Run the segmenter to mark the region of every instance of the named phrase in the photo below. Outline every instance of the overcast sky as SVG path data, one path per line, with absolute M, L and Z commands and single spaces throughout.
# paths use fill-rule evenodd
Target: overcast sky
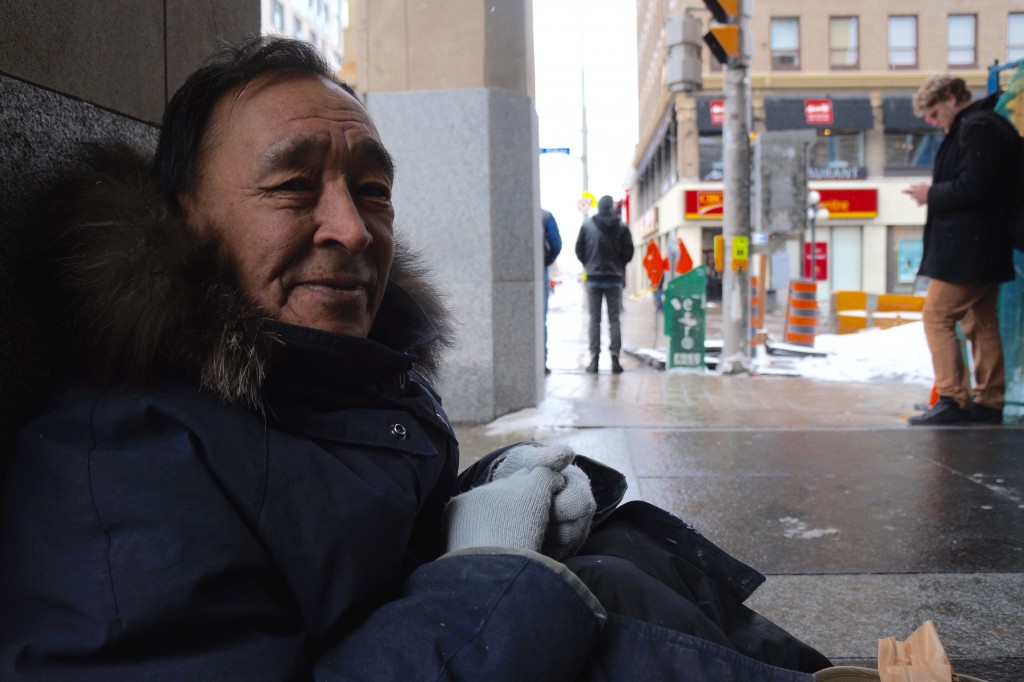
M 631 0 L 538 0 L 533 3 L 537 110 L 541 147 L 570 147 L 571 155 L 542 154 L 540 162 L 542 205 L 556 215 L 564 239 L 573 241 L 582 218 L 575 205 L 583 193 L 581 153 L 582 145 L 581 64 L 585 81 L 587 118 L 589 191 L 598 197 L 607 193 L 618 200 L 623 197 L 637 140 L 636 45 L 635 3 Z

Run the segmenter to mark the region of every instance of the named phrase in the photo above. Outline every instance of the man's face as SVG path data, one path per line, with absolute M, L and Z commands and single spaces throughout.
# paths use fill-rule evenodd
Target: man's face
M 221 239 L 223 253 L 233 265 L 241 287 L 271 318 L 286 323 L 356 337 L 367 337 L 384 293 L 394 252 L 392 192 L 393 166 L 365 109 L 349 92 L 318 76 L 277 73 L 257 77 L 240 91 L 229 92 L 215 105 L 199 159 L 199 175 L 195 195 L 179 197 L 191 225 L 202 233 L 214 232 Z
M 925 110 L 924 114 L 924 118 L 927 123 L 946 132 L 948 132 L 957 114 L 963 107 L 959 105 L 955 97 L 951 95 L 945 100 L 940 101 Z

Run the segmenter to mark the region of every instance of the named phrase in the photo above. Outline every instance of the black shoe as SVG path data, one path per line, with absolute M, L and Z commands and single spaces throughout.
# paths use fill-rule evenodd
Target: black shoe
M 917 415 L 908 419 L 908 423 L 912 425 L 945 425 L 962 424 L 970 422 L 969 412 L 960 408 L 958 404 L 953 398 L 940 396 L 936 404 L 921 415 Z
M 981 424 L 1002 424 L 1003 420 L 1002 409 L 988 407 L 978 404 L 973 404 L 968 413 L 969 422 Z
M 599 355 L 594 354 L 590 363 L 587 367 L 585 372 L 593 374 L 599 373 L 598 372 Z
M 619 361 L 618 355 L 611 355 L 611 368 L 613 374 L 620 374 L 624 371 Z

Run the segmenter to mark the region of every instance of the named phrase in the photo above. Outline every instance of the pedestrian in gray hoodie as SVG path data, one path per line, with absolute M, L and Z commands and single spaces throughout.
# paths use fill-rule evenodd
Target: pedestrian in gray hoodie
M 598 214 L 583 221 L 576 243 L 575 251 L 586 272 L 586 288 L 588 296 L 589 318 L 589 347 L 591 359 L 586 371 L 590 373 L 598 373 L 601 333 L 602 300 L 607 301 L 612 372 L 616 374 L 623 372 L 619 359 L 621 347 L 621 328 L 619 316 L 622 306 L 622 295 L 626 264 L 633 258 L 634 248 L 628 226 L 613 212 L 614 202 L 611 196 L 605 195 L 598 201 Z

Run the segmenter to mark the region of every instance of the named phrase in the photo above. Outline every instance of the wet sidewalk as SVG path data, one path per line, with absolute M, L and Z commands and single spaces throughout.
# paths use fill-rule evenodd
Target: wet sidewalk
M 769 577 L 749 601 L 752 607 L 822 651 L 835 662 L 875 666 L 879 637 L 905 638 L 925 620 L 933 619 L 956 671 L 996 682 L 1024 681 L 1024 426 L 912 428 L 905 421 L 929 389 L 904 383 L 841 383 L 780 376 L 726 376 L 664 372 L 623 354 L 624 375 L 611 375 L 606 352 L 597 376 L 582 371 L 587 362 L 586 314 L 578 288 L 570 284 L 552 297 L 549 318 L 549 374 L 542 404 L 481 426 L 458 428 L 464 465 L 494 448 L 523 438 L 568 443 L 579 452 L 620 469 L 629 481 L 628 499 L 643 499 L 673 512 L 722 547 Z M 626 303 L 622 342 L 625 348 L 663 347 L 650 296 Z

